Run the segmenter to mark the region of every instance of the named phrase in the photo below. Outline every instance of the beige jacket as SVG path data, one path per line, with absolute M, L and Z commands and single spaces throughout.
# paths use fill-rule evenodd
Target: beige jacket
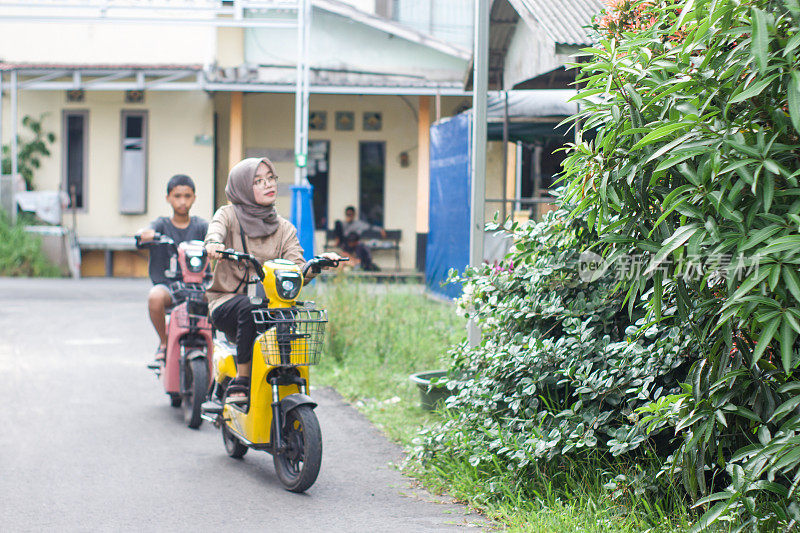
M 279 226 L 276 232 L 264 238 L 253 238 L 245 235 L 248 253 L 252 254 L 262 263 L 268 260 L 280 258 L 289 260 L 301 267 L 304 263 L 303 250 L 298 240 L 296 228 L 287 220 L 278 216 Z M 242 282 L 245 272 L 245 265 L 225 260 L 217 260 L 214 269 L 212 283 L 206 294 L 209 304 L 209 313 L 234 296 L 234 292 L 239 285 L 238 293 L 247 294 L 247 285 Z M 206 244 L 213 242 L 223 244 L 226 249 L 231 248 L 239 252 L 244 251 L 241 240 L 239 223 L 232 205 L 226 205 L 218 209 L 209 225 L 205 240 Z M 314 276 L 310 271 L 305 279 L 310 279 Z M 248 276 L 253 274 L 251 266 Z

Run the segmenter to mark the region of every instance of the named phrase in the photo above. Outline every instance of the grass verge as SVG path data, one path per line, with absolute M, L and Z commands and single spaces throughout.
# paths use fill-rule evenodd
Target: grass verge
M 320 365 L 315 369 L 314 378 L 318 384 L 332 386 L 392 439 L 406 446 L 410 445 L 421 427 L 428 424 L 437 416 L 420 408 L 418 390 L 409 380 L 411 373 L 447 367 L 446 354 L 448 346 L 461 340 L 465 334 L 465 321 L 454 313 L 451 305 L 430 300 L 424 296 L 420 285 L 377 285 L 348 279 L 340 276 L 327 281 L 311 293 L 319 306 L 328 309 L 329 321 L 325 350 Z
M 57 277 L 61 275 L 59 269 L 46 258 L 43 252 L 40 238 L 25 231 L 26 218 L 20 217 L 15 224 L 11 223 L 7 215 L 0 210 L 0 276 L 24 277 Z

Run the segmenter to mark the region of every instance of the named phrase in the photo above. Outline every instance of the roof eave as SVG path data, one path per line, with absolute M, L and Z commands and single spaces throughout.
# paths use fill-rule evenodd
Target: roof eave
M 334 0 L 311 0 L 314 6 L 324 10 L 369 26 L 378 30 L 433 49 L 443 53 L 464 60 L 469 60 L 472 54 L 470 50 L 445 42 L 425 34 L 416 31 L 395 22 L 367 13 L 347 4 Z

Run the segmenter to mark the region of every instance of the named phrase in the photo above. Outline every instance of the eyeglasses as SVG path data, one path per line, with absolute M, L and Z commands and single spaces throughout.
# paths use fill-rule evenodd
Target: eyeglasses
M 276 184 L 278 181 L 278 177 L 274 176 L 270 176 L 266 179 L 262 178 L 255 180 L 254 185 L 262 188 L 266 188 L 268 184 Z

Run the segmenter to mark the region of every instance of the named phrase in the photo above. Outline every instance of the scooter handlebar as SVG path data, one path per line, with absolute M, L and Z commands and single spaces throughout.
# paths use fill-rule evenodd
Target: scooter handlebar
M 239 262 L 246 262 L 253 266 L 255 271 L 260 279 L 264 281 L 264 275 L 262 266 L 256 258 L 250 254 L 239 252 L 229 248 L 229 249 L 217 251 L 223 259 Z
M 305 277 L 309 270 L 316 274 L 320 272 L 322 268 L 329 267 L 337 267 L 341 261 L 349 261 L 349 257 L 341 257 L 338 259 L 333 259 L 323 256 L 316 256 L 308 261 L 303 267 L 303 276 Z
M 136 246 L 141 247 L 157 245 L 164 244 L 175 246 L 177 246 L 172 238 L 166 235 L 164 235 L 158 232 L 154 232 L 152 240 L 144 242 L 143 243 L 141 239 L 141 235 L 135 235 Z

